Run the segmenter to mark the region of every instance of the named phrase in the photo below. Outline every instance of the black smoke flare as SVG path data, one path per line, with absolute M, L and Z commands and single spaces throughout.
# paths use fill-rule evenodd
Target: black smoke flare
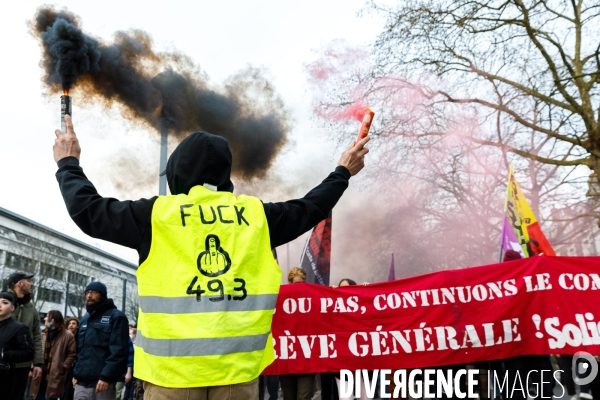
M 282 101 L 259 69 L 249 69 L 231 78 L 220 92 L 210 88 L 205 77 L 187 56 L 177 52 L 159 53 L 154 50 L 152 40 L 146 32 L 138 30 L 116 32 L 113 43 L 103 43 L 83 32 L 78 17 L 66 10 L 59 11 L 44 5 L 30 23 L 32 34 L 40 39 L 43 50 L 41 65 L 45 72 L 43 80 L 51 93 L 76 88 L 83 101 L 101 102 L 108 108 L 115 102 L 125 106 L 122 112 L 126 118 L 148 123 L 159 133 L 161 117 L 165 119 L 170 132 L 181 140 L 194 131 L 203 130 L 223 136 L 229 141 L 234 158 L 233 173 L 244 178 L 263 177 L 286 140 L 290 127 Z
M 61 98 L 61 130 L 65 135 L 67 132 L 66 124 L 65 120 L 65 116 L 68 115 L 72 117 L 72 105 L 71 96 L 68 95 L 68 91 L 65 88 L 64 93 L 64 94 Z

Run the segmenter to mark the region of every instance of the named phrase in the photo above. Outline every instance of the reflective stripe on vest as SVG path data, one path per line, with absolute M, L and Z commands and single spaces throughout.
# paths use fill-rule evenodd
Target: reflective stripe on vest
M 214 312 L 231 311 L 247 311 L 270 310 L 274 309 L 277 301 L 277 295 L 271 294 L 265 294 L 263 295 L 248 295 L 244 301 L 234 301 L 230 303 L 220 302 L 197 302 L 196 298 L 188 296 L 168 298 L 156 296 L 139 296 L 139 307 L 145 313 L 181 314 L 186 313 Z
M 258 199 L 247 196 L 234 197 L 233 193 L 212 191 L 197 185 L 187 195 L 161 196 L 155 202 L 152 212 L 152 242 L 148 258 L 137 270 L 139 300 L 138 335 L 134 357 L 136 377 L 162 387 L 182 388 L 229 385 L 254 380 L 274 359 L 271 324 L 281 279 L 281 271 L 272 256 L 268 227 L 262 203 Z
M 251 352 L 264 349 L 265 344 L 270 333 L 258 335 L 215 338 L 175 339 L 150 339 L 145 337 L 142 332 L 138 331 L 136 338 L 136 345 L 144 349 L 145 352 L 158 356 L 180 357 L 193 356 L 223 355 L 244 352 Z

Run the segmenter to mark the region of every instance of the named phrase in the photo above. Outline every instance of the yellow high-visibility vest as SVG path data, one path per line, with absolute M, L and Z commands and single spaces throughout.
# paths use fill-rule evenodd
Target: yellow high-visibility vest
M 271 324 L 281 279 L 281 272 L 271 253 L 269 231 L 262 203 L 256 198 L 248 196 L 235 197 L 232 193 L 211 191 L 202 186 L 195 186 L 186 194 L 158 197 L 152 211 L 152 242 L 148 257 L 137 272 L 139 303 L 138 329 L 134 359 L 135 377 L 163 387 L 182 388 L 226 385 L 247 382 L 256 378 L 274 359 L 271 331 Z

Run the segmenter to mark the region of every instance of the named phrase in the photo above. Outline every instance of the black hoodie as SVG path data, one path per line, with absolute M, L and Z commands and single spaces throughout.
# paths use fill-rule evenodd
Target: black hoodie
M 224 191 L 233 192 L 233 185 L 230 179 L 232 160 L 232 155 L 227 141 L 222 137 L 203 132 L 195 132 L 182 141 L 169 158 L 166 169 L 167 180 L 171 194 L 187 194 L 193 186 L 208 184 L 217 187 L 217 191 Z
M 140 264 L 146 259 L 150 249 L 151 239 L 151 214 L 156 197 L 134 201 L 121 201 L 100 196 L 94 186 L 86 177 L 76 158 L 68 157 L 59 160 L 56 175 L 68 212 L 75 223 L 88 235 L 138 250 Z M 216 186 L 219 191 L 233 191 L 230 175 L 232 159 L 228 144 L 224 138 L 202 132 L 196 132 L 181 142 L 169 158 L 166 171 L 168 184 L 172 194 L 187 193 L 194 185 Z M 263 203 L 269 230 L 272 249 L 296 238 L 326 218 L 340 198 L 347 187 L 350 174 L 345 167 L 338 166 L 324 181 L 300 199 L 274 203 Z

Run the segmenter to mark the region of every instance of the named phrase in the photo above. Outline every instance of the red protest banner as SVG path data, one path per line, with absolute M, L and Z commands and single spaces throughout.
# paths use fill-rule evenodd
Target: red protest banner
M 572 354 L 580 350 L 600 355 L 600 257 L 545 257 L 541 256 L 499 264 L 440 272 L 367 286 L 350 286 L 336 289 L 303 283 L 282 286 L 272 324 L 273 342 L 277 359 L 264 373 L 281 374 L 338 371 L 342 369 L 394 369 L 438 366 L 497 359 L 529 354 Z

